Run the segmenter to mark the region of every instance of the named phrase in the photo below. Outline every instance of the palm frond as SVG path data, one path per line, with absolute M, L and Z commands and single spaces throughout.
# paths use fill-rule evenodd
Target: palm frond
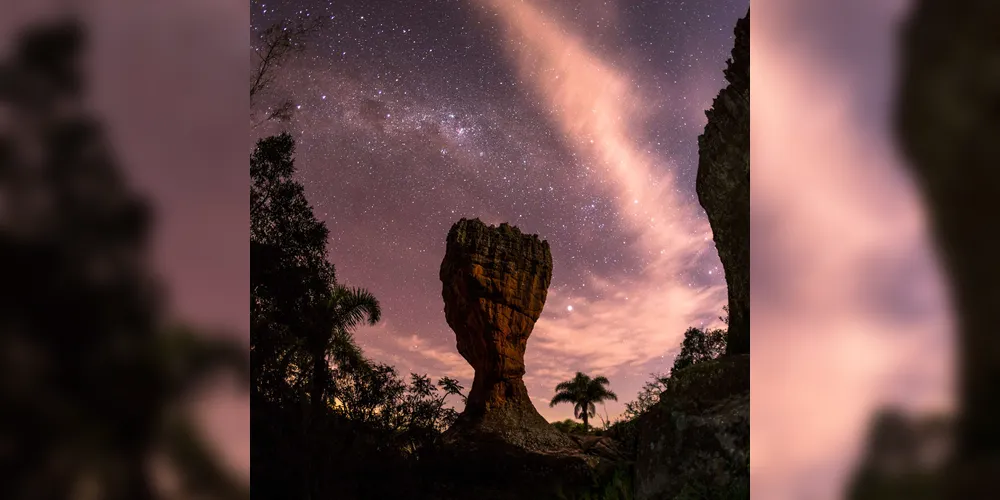
M 347 367 L 360 368 L 364 367 L 369 363 L 360 346 L 358 346 L 353 336 L 350 332 L 342 328 L 338 328 L 334 330 L 331 340 L 328 353 L 334 362 L 342 366 Z
M 562 382 L 558 384 L 555 388 L 555 391 L 559 392 L 563 392 L 572 390 L 574 386 L 573 385 L 571 381 L 565 381 L 567 382 Z
M 550 401 L 550 407 L 553 407 L 558 404 L 563 403 L 575 403 L 576 397 L 575 399 L 574 395 L 568 392 L 558 392 Z
M 379 302 L 372 293 L 365 289 L 359 288 L 351 288 L 341 285 L 335 285 L 331 299 L 331 308 L 337 325 L 349 330 L 361 325 L 367 319 L 368 325 L 375 325 L 381 318 L 381 311 Z

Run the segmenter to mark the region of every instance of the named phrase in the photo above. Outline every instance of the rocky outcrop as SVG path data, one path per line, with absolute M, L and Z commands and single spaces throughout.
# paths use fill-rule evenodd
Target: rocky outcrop
M 707 113 L 708 121 L 703 135 L 699 137 L 699 163 L 696 188 L 700 203 L 706 211 L 724 270 L 728 287 L 729 325 L 727 352 L 733 354 L 750 353 L 749 287 L 750 283 L 750 230 L 749 223 L 750 201 L 750 54 L 749 9 L 747 15 L 737 23 L 735 45 L 725 75 L 730 85 L 722 90 Z
M 642 500 L 689 498 L 749 498 L 750 424 L 750 323 L 749 300 L 750 269 L 749 186 L 750 150 L 749 12 L 737 23 L 735 47 L 725 73 L 729 84 L 714 101 L 704 133 L 699 139 L 700 162 L 697 178 L 697 193 L 709 219 L 717 249 L 725 271 L 728 289 L 729 323 L 726 355 L 719 359 L 699 363 L 673 373 L 659 403 L 635 421 L 635 499 Z
M 564 435 L 551 427 L 532 405 L 522 378 L 525 372 L 524 357 L 527 341 L 543 308 L 552 274 L 552 258 L 548 243 L 533 235 L 522 234 L 517 228 L 504 223 L 498 227 L 488 226 L 477 219 L 462 219 L 453 226 L 448 234 L 446 254 L 440 269 L 447 322 L 456 334 L 458 351 L 476 370 L 466 407 L 455 424 L 445 435 L 446 441 L 463 440 L 475 447 L 490 443 L 511 445 L 533 451 L 549 452 L 573 447 L 573 443 Z
M 441 445 L 423 460 L 427 489 L 414 498 L 452 499 L 593 498 L 616 494 L 621 499 L 631 492 L 632 466 L 612 439 L 588 436 L 576 439 L 555 429 L 534 409 L 523 381 L 526 343 L 543 309 L 552 274 L 552 257 L 548 244 L 509 225 L 488 226 L 477 219 L 462 219 L 451 228 L 440 273 L 447 322 L 456 334 L 458 352 L 476 369 L 466 408 L 455 423 L 442 437 Z
M 670 383 L 659 404 L 637 420 L 638 433 L 635 469 L 635 499 L 640 500 L 674 499 L 681 495 L 685 498 L 749 498 L 750 420 L 750 393 L 741 388 L 749 384 L 749 355 L 736 355 L 697 364 L 673 374 Z

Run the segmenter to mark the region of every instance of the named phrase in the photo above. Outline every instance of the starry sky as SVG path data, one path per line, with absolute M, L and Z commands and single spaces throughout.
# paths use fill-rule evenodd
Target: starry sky
M 298 174 L 317 215 L 331 229 L 330 254 L 341 282 L 370 289 L 383 303 L 383 320 L 377 327 L 358 330 L 356 337 L 369 356 L 408 372 L 456 376 L 469 388 L 474 370 L 457 353 L 454 334 L 445 323 L 438 273 L 449 227 L 463 216 L 493 224 L 509 222 L 550 242 L 555 267 L 546 305 L 527 346 L 525 381 L 537 409 L 550 420 L 572 417 L 571 406 L 548 406 L 555 385 L 578 371 L 609 377 L 620 398 L 599 411 L 615 418 L 653 372 L 667 372 L 687 326 L 716 326 L 725 304 L 725 283 L 706 217 L 693 187 L 697 168 L 697 138 L 705 124 L 704 112 L 724 83 L 723 69 L 732 47 L 735 22 L 747 12 L 749 0 L 620 2 L 616 1 L 424 1 L 252 2 L 252 27 L 258 33 L 276 20 L 321 18 L 325 26 L 286 67 L 263 108 L 290 96 L 298 106 L 288 130 L 296 137 Z M 282 128 L 269 125 L 254 131 L 259 137 Z

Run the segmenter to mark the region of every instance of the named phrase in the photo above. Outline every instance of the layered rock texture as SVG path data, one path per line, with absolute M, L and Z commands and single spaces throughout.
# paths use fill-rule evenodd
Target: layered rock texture
M 488 226 L 477 219 L 462 219 L 453 226 L 448 234 L 446 254 L 440 270 L 447 323 L 455 331 L 459 353 L 475 368 L 475 377 L 465 410 L 445 438 L 484 442 L 500 442 L 534 451 L 548 451 L 573 447 L 573 442 L 551 427 L 532 405 L 522 378 L 525 372 L 524 357 L 527 341 L 544 306 L 553 268 L 549 245 L 534 235 L 525 235 L 511 225 Z
M 714 240 L 724 268 L 728 288 L 729 324 L 728 353 L 737 354 L 750 353 L 750 341 L 749 289 L 750 283 L 750 231 L 749 222 L 750 200 L 750 31 L 748 10 L 746 17 L 737 23 L 735 45 L 725 75 L 729 85 L 720 92 L 707 114 L 708 121 L 703 135 L 699 137 L 699 165 L 696 184 L 698 197 L 707 214 L 713 233 Z

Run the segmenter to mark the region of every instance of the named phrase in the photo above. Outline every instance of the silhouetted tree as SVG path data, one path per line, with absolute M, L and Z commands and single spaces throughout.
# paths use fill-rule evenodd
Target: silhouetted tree
M 372 326 L 380 320 L 381 312 L 379 302 L 369 291 L 358 288 L 349 288 L 335 283 L 325 306 L 315 311 L 323 317 L 315 319 L 318 327 L 307 332 L 307 347 L 313 364 L 310 396 L 313 412 L 312 418 L 318 419 L 327 408 L 326 389 L 330 381 L 329 366 L 331 358 L 339 364 L 354 367 L 368 363 L 353 341 L 352 330 L 366 322 Z
M 645 383 L 642 389 L 637 395 L 636 400 L 625 404 L 624 419 L 630 420 L 635 418 L 647 411 L 659 402 L 660 395 L 666 390 L 669 376 L 660 374 L 651 374 L 651 379 Z
M 572 379 L 561 383 L 556 386 L 556 393 L 550 402 L 550 407 L 563 403 L 572 403 L 574 407 L 574 415 L 582 420 L 585 433 L 588 429 L 589 418 L 596 414 L 595 404 L 608 400 L 617 400 L 617 395 L 606 387 L 610 382 L 605 376 L 598 376 L 592 379 L 581 372 L 577 372 L 576 376 Z
M 82 25 L 72 21 L 31 28 L 20 37 L 7 60 L 0 62 L 0 106 L 6 115 L 0 128 L 0 264 L 4 278 L 0 287 L 0 440 L 0 467 L 4 472 L 4 499 L 91 497 L 113 500 L 141 500 L 163 497 L 150 476 L 153 458 L 167 458 L 178 479 L 181 498 L 246 499 L 247 487 L 234 479 L 201 436 L 184 406 L 208 376 L 223 368 L 247 376 L 246 352 L 241 344 L 168 323 L 163 310 L 159 284 L 147 265 L 152 212 L 146 201 L 131 190 L 114 158 L 100 124 L 84 112 L 84 80 L 79 70 L 85 35 Z
M 393 367 L 368 360 L 352 334 L 362 324 L 374 325 L 382 316 L 378 301 L 369 291 L 338 285 L 334 266 L 327 259 L 328 228 L 316 218 L 300 184 L 294 178 L 294 142 L 288 134 L 259 139 L 251 156 L 251 358 L 253 370 L 251 425 L 255 438 L 251 449 L 253 492 L 261 498 L 324 497 L 352 498 L 379 495 L 370 489 L 374 483 L 391 497 L 406 489 L 399 479 L 457 418 L 458 413 L 446 403 L 451 394 L 466 399 L 457 380 L 445 376 L 435 384 L 425 375 L 412 374 L 407 385 Z M 377 470 L 394 481 L 368 477 Z
M 467 396 L 461 392 L 464 388 L 457 380 L 446 376 L 441 378 L 438 383 L 441 388 L 445 390 L 446 394 L 459 396 L 462 399 L 463 403 L 467 402 Z
M 255 387 L 264 396 L 272 399 L 297 397 L 288 381 L 290 370 L 310 368 L 309 354 L 322 348 L 317 340 L 309 346 L 307 332 L 321 331 L 324 335 L 333 332 L 330 315 L 335 268 L 327 259 L 328 230 L 322 222 L 316 219 L 305 197 L 302 185 L 294 180 L 294 140 L 286 133 L 259 140 L 250 160 L 251 186 L 250 190 L 251 302 L 251 357 Z
M 270 120 L 289 121 L 295 108 L 294 102 L 288 98 L 270 106 L 263 118 L 255 119 L 254 110 L 263 94 L 273 85 L 279 73 L 279 69 L 290 60 L 291 56 L 305 49 L 305 41 L 309 35 L 319 30 L 322 24 L 315 20 L 294 22 L 285 20 L 271 25 L 258 36 L 253 48 L 253 63 L 251 67 L 250 84 L 250 96 L 251 124 L 254 128 Z
M 675 359 L 671 372 L 671 376 L 685 368 L 694 364 L 718 358 L 726 351 L 726 331 L 719 329 L 707 330 L 691 327 L 685 332 L 681 350 Z

